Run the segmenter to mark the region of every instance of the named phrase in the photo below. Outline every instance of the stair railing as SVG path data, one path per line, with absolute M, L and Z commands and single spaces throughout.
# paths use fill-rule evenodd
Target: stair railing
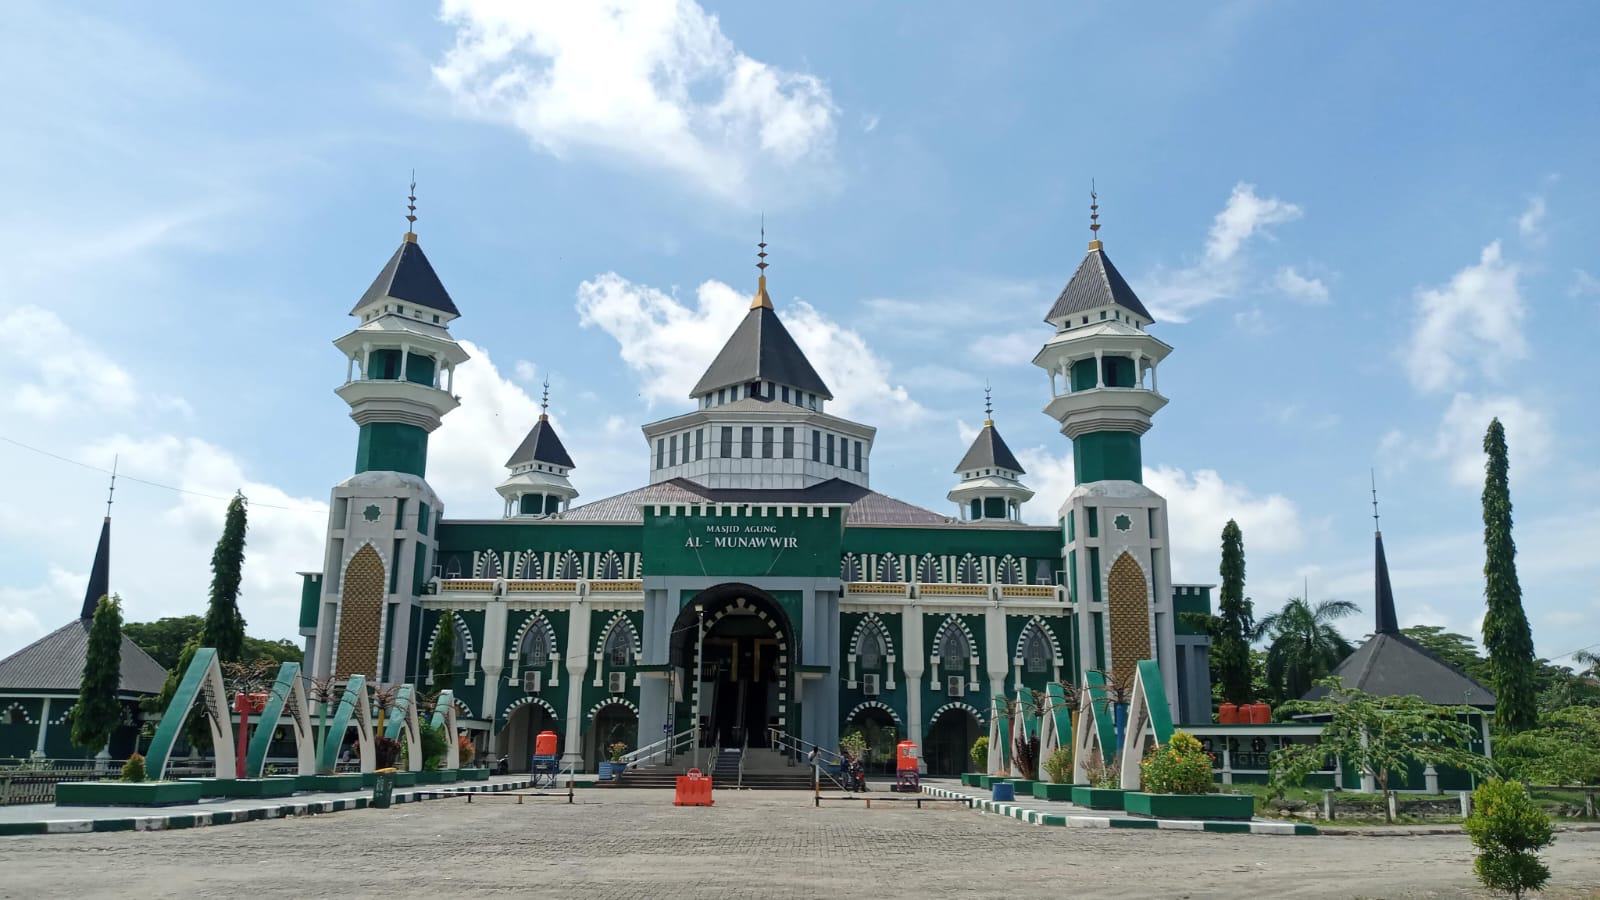
M 745 763 L 745 758 L 748 752 L 748 734 L 745 734 L 742 742 L 738 766 L 738 772 L 737 787 L 742 789 L 742 785 Z
M 791 753 L 798 757 L 807 757 L 812 749 L 817 750 L 817 759 L 813 766 L 814 781 L 819 782 L 824 777 L 840 789 L 844 789 L 843 783 L 824 767 L 824 763 L 842 769 L 843 757 L 839 754 L 814 743 L 802 740 L 774 727 L 768 727 L 768 737 L 774 747 Z
M 668 756 L 684 752 L 685 747 L 692 747 L 698 744 L 698 728 L 682 733 L 676 733 L 623 755 L 621 761 L 628 768 L 634 768 L 643 763 L 665 762 Z

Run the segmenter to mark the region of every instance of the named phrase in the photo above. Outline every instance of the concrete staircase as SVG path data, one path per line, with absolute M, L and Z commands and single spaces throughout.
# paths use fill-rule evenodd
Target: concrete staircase
M 742 785 L 745 789 L 774 790 L 809 790 L 813 787 L 811 769 L 803 764 L 792 764 L 788 758 L 778 751 L 763 749 L 751 749 L 742 753 L 744 766 Z M 685 773 L 692 764 L 692 757 L 685 756 L 669 765 L 657 765 L 630 769 L 621 778 L 608 782 L 599 782 L 599 786 L 669 789 L 675 788 L 675 778 Z M 703 771 L 709 768 L 717 790 L 732 789 L 740 783 L 739 768 L 741 752 L 737 750 L 722 751 L 714 761 L 702 756 Z

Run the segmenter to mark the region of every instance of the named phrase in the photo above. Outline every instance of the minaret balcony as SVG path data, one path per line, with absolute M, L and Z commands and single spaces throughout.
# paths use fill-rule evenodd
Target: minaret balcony
M 1129 431 L 1141 435 L 1150 429 L 1152 416 L 1168 403 L 1168 399 L 1151 389 L 1133 387 L 1099 387 L 1056 396 L 1045 408 L 1043 412 L 1062 423 L 1062 433 L 1073 439 L 1082 434 L 1097 431 Z
M 351 407 L 351 417 L 360 425 L 378 422 L 391 422 L 413 425 L 431 432 L 437 428 L 443 416 L 459 406 L 459 401 L 447 391 L 425 384 L 404 380 L 380 379 L 362 379 L 348 382 L 337 389 L 336 393 Z

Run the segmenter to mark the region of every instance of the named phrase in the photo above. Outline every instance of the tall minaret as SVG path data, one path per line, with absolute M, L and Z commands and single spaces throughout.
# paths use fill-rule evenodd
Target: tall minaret
M 578 494 L 567 477 L 575 466 L 548 417 L 549 383 L 546 379 L 541 404 L 541 414 L 533 427 L 505 464 L 510 474 L 496 489 L 505 502 L 504 517 L 551 517 L 564 513 Z
M 443 505 L 425 479 L 428 439 L 446 414 L 459 405 L 452 392 L 454 371 L 469 355 L 449 336 L 448 325 L 459 312 L 416 240 L 414 181 L 408 207 L 408 228 L 399 247 L 351 311 L 361 324 L 334 342 L 347 359 L 347 381 L 336 391 L 349 405 L 359 431 L 354 476 L 333 489 L 317 634 L 308 641 L 307 655 L 317 675 L 365 674 L 385 682 L 403 682 L 415 673 L 418 650 L 412 629 L 436 548 L 436 525 Z
M 994 426 L 991 390 L 985 387 L 985 423 L 954 471 L 961 479 L 946 498 L 958 505 L 958 518 L 967 521 L 1016 521 L 1020 519 L 1020 507 L 1035 494 L 1020 482 L 1019 478 L 1025 471 Z
M 1152 416 L 1168 402 L 1156 389 L 1156 368 L 1172 348 L 1144 331 L 1153 318 L 1105 254 L 1099 231 L 1097 195 L 1091 192 L 1091 238 L 1086 256 L 1045 318 L 1057 331 L 1033 360 L 1050 374 L 1051 399 L 1044 411 L 1060 423 L 1062 433 L 1073 441 L 1075 488 L 1060 511 L 1066 534 L 1064 568 L 1075 612 L 1080 670 L 1107 670 L 1116 681 L 1130 681 L 1138 660 L 1151 658 L 1159 660 L 1173 714 L 1177 717 L 1176 657 L 1165 500 L 1142 484 L 1141 435 L 1150 429 Z

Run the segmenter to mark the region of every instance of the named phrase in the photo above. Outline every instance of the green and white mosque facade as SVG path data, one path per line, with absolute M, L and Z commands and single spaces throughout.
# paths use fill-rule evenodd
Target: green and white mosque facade
M 995 698 L 1056 682 L 1079 684 L 1090 669 L 1127 682 L 1140 660 L 1157 659 L 1175 722 L 1211 721 L 1206 637 L 1180 622 L 1180 613 L 1209 611 L 1209 587 L 1171 584 L 1166 501 L 1142 484 L 1140 440 L 1167 401 L 1157 390 L 1156 371 L 1172 348 L 1147 332 L 1153 319 L 1096 241 L 1048 313 L 1035 363 L 1048 375 L 1044 409 L 1072 442 L 1077 487 L 1060 502 L 1057 526 L 1022 525 L 1020 509 L 1033 498 L 1021 466 L 989 419 L 954 471 L 952 516 L 876 493 L 870 486 L 876 428 L 829 413 L 833 395 L 784 327 L 761 278 L 748 313 L 697 384 L 686 387 L 687 412 L 643 426 L 646 485 L 616 496 L 580 503 L 581 469 L 542 414 L 519 447 L 508 447 L 501 519 L 451 519 L 427 479 L 428 437 L 455 406 L 453 372 L 468 356 L 449 333 L 458 309 L 411 232 L 352 311 L 358 325 L 334 343 L 347 359 L 346 381 L 338 390 L 359 427 L 355 474 L 333 489 L 323 572 L 305 574 L 300 622 L 313 674 L 435 684 L 428 661 L 448 609 L 457 632 L 450 681 L 461 723 L 486 751 L 525 769 L 537 732 L 558 732 L 567 762 L 592 770 L 615 740 L 634 747 L 693 730 L 698 713 L 704 745 L 767 747 L 774 731 L 829 748 L 854 727 L 919 743 L 930 771 L 962 771 L 971 742 L 988 731 Z

